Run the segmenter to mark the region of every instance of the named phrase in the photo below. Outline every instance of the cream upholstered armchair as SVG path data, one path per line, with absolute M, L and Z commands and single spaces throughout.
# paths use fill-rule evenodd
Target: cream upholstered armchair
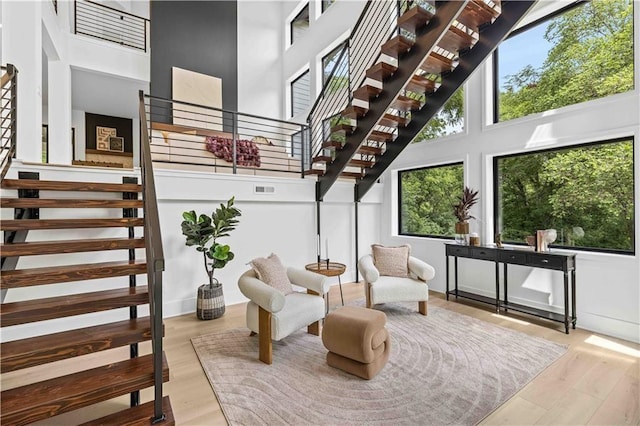
M 423 315 L 427 315 L 428 288 L 427 281 L 432 279 L 435 275 L 435 271 L 432 266 L 410 255 L 410 247 L 407 245 L 399 247 L 385 247 L 377 245 L 372 245 L 372 254 L 363 256 L 358 263 L 360 271 L 363 276 L 365 284 L 366 307 L 371 308 L 378 303 L 409 302 L 418 302 L 418 310 Z
M 260 280 L 257 273 L 254 269 L 245 272 L 239 279 L 238 285 L 242 293 L 251 300 L 247 303 L 246 318 L 247 327 L 255 334 L 259 334 L 259 359 L 266 364 L 272 364 L 272 340 L 279 341 L 294 332 L 307 326 L 309 334 L 319 335 L 320 331 L 319 321 L 325 317 L 325 306 L 324 295 L 329 291 L 329 285 L 324 276 L 307 271 L 287 267 L 286 274 L 291 283 L 307 289 L 307 293 L 293 291 L 287 294 Z

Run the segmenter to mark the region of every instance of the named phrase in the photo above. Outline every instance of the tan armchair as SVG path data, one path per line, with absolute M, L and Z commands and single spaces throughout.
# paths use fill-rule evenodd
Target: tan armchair
M 308 293 L 294 292 L 286 295 L 258 279 L 256 273 L 253 269 L 246 272 L 239 278 L 238 284 L 241 291 L 250 300 L 247 305 L 246 316 L 247 327 L 255 334 L 259 334 L 259 359 L 266 364 L 272 364 L 272 340 L 278 341 L 303 327 L 307 327 L 309 334 L 320 335 L 320 325 L 319 321 L 325 317 L 325 304 L 324 295 L 329 291 L 329 286 L 324 276 L 304 270 L 288 268 L 287 275 L 292 284 L 306 288 Z

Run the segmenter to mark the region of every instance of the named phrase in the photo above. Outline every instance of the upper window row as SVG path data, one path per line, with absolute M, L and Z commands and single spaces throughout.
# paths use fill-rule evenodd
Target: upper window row
M 307 3 L 303 9 L 291 20 L 290 25 L 290 39 L 292 44 L 302 36 L 308 29 L 310 24 L 309 11 L 309 4 Z M 321 10 L 323 14 L 336 0 L 321 0 Z

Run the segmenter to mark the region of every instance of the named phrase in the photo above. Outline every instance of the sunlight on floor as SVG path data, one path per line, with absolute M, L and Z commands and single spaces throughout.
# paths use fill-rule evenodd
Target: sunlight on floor
M 522 325 L 531 325 L 531 323 L 521 320 L 505 316 L 497 314 L 492 314 L 492 316 L 501 319 L 506 320 Z
M 601 337 L 592 335 L 586 339 L 585 342 L 586 343 L 601 347 L 610 350 L 620 353 L 638 358 L 640 358 L 640 350 L 637 350 L 616 342 L 611 341 Z

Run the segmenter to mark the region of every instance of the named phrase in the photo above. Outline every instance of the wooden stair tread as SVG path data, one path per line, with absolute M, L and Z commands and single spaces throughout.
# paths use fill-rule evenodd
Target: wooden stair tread
M 493 7 L 484 1 L 482 0 L 471 0 L 456 20 L 476 32 L 480 26 L 490 23 L 501 14 L 501 9 L 498 2 L 494 2 L 497 7 Z
M 356 152 L 359 154 L 370 155 L 381 155 L 382 153 L 382 149 L 377 147 L 369 146 L 365 145 L 361 145 Z
M 344 172 L 344 171 L 340 173 L 340 177 L 353 178 L 359 179 L 363 177 L 362 173 L 354 172 Z
M 100 418 L 95 420 L 84 423 L 80 426 L 101 426 L 108 425 L 131 426 L 148 426 L 152 424 L 150 420 L 154 413 L 154 400 L 144 404 L 126 409 Z M 156 424 L 163 426 L 171 426 L 175 424 L 175 419 L 173 414 L 169 396 L 165 396 L 162 400 L 163 413 L 166 419 Z
M 1 208 L 143 208 L 143 200 L 96 199 L 91 200 L 83 199 L 55 199 L 33 198 L 1 198 L 0 205 Z
M 458 63 L 457 59 L 449 58 L 436 52 L 431 52 L 424 62 L 420 65 L 420 69 L 427 73 L 436 74 L 440 74 L 452 71 L 456 67 Z
M 44 419 L 148 387 L 154 384 L 152 354 L 131 359 L 28 385 L 13 389 L 6 390 L 1 393 L 1 419 L 3 424 L 25 424 Z M 163 353 L 163 381 L 168 381 L 170 373 Z
M 414 75 L 410 80 L 405 87 L 406 90 L 417 93 L 421 94 L 430 93 L 434 91 L 437 87 L 436 82 L 430 79 L 418 75 Z
M 306 175 L 322 175 L 324 174 L 324 170 L 320 169 L 308 169 L 304 171 L 305 176 Z
M 420 101 L 411 98 L 403 95 L 399 95 L 392 103 L 391 108 L 402 111 L 415 111 L 420 109 L 421 105 Z
M 144 218 L 100 218 L 98 219 L 37 219 L 15 220 L 3 220 L 0 224 L 0 229 L 5 231 L 26 230 L 63 229 L 95 228 L 118 227 L 137 227 L 144 226 Z
M 374 65 L 366 71 L 366 77 L 379 81 L 383 81 L 397 71 L 397 67 L 393 65 L 383 62 L 379 62 Z
M 335 133 L 344 132 L 348 134 L 353 132 L 354 128 L 350 125 L 342 123 L 341 123 L 334 126 L 330 128 L 330 133 Z
M 3 289 L 42 285 L 57 283 L 80 281 L 113 277 L 143 274 L 147 272 L 146 260 L 136 260 L 126 261 L 117 261 L 87 264 L 22 269 L 2 271 L 0 278 L 0 288 Z
M 138 184 L 133 184 L 90 182 L 76 182 L 54 181 L 27 179 L 3 179 L 0 186 L 5 189 L 34 189 L 56 191 L 79 191 L 102 192 L 142 192 L 142 186 Z
M 369 109 L 361 107 L 351 105 L 341 112 L 341 116 L 347 118 L 353 119 L 357 119 L 362 117 L 365 116 Z
M 367 139 L 370 140 L 381 142 L 392 142 L 394 137 L 392 133 L 384 132 L 376 130 L 373 130 Z
M 1 372 L 4 373 L 69 358 L 150 340 L 151 336 L 151 324 L 149 316 L 116 322 L 40 336 L 0 344 L 1 366 Z
M 370 161 L 357 159 L 351 159 L 348 164 L 348 166 L 355 167 L 367 168 L 372 167 L 375 163 L 374 161 Z
M 338 141 L 326 141 L 321 145 L 322 149 L 341 149 L 343 145 L 343 143 Z
M 315 163 L 320 162 L 329 162 L 329 163 L 333 161 L 333 158 L 330 156 L 317 156 L 313 158 L 313 162 Z
M 401 127 L 405 127 L 410 120 L 407 118 L 401 117 L 393 114 L 385 113 L 383 117 L 379 120 L 378 125 L 386 127 L 395 127 L 393 128 Z
M 379 88 L 369 85 L 364 85 L 354 91 L 353 94 L 354 99 L 358 99 L 364 101 L 368 101 L 378 96 L 382 93 L 383 88 Z
M 148 295 L 147 286 L 131 287 L 62 296 L 8 303 L 4 303 L 0 312 L 0 322 L 2 327 L 47 320 L 119 308 L 141 305 L 148 303 Z
M 388 56 L 397 58 L 400 55 L 409 51 L 414 44 L 414 42 L 408 38 L 402 35 L 397 35 L 381 45 L 381 52 Z
M 95 251 L 144 248 L 144 238 L 108 238 L 106 239 L 64 240 L 54 241 L 44 241 L 4 244 L 0 244 L 0 251 L 3 257 L 56 254 L 86 252 Z
M 477 33 L 470 34 L 453 25 L 449 29 L 438 43 L 438 46 L 450 52 L 455 53 L 459 52 L 461 50 L 468 49 L 474 46 L 478 39 Z
M 404 13 L 399 17 L 397 21 L 398 27 L 404 29 L 413 33 L 416 33 L 416 29 L 426 25 L 433 16 L 433 14 L 419 6 L 415 6 Z

